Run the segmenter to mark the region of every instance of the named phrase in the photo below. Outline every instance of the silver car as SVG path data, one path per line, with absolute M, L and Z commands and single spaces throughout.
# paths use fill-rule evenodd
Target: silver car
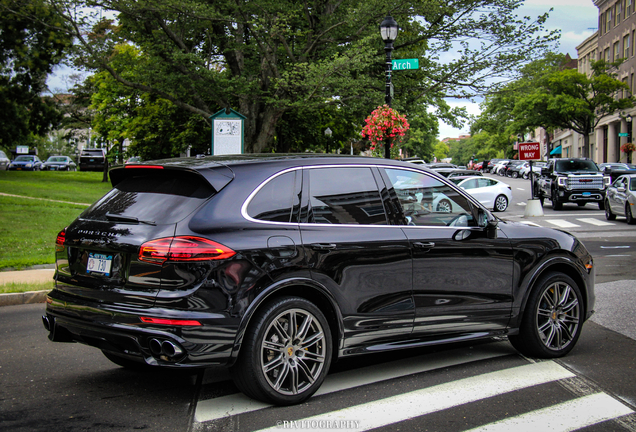
M 1 150 L 0 151 L 0 170 L 8 170 L 8 167 L 11 161 L 10 160 L 5 153 Z
M 606 193 L 605 210 L 606 220 L 614 220 L 617 216 L 624 216 L 628 224 L 632 224 L 636 223 L 633 215 L 636 202 L 636 174 L 627 174 L 619 177 L 609 186 Z

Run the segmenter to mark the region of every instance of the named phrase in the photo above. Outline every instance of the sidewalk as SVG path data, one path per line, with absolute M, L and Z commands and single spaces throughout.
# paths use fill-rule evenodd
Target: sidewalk
M 33 269 L 16 271 L 0 271 L 0 285 L 4 285 L 10 283 L 42 283 L 51 282 L 51 290 L 53 287 L 53 277 L 55 270 L 54 268 L 37 268 Z M 47 294 L 49 290 L 43 291 L 34 291 L 19 293 L 0 294 L 0 307 L 33 303 L 41 303 L 45 302 Z

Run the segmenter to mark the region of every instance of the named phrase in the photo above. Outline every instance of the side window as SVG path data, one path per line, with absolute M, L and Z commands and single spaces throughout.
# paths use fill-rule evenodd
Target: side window
M 248 215 L 253 218 L 265 221 L 282 222 L 290 222 L 292 213 L 292 209 L 298 199 L 293 193 L 295 182 L 296 170 L 277 176 L 265 184 L 256 194 L 249 203 L 247 210 Z
M 408 225 L 425 226 L 476 226 L 477 222 L 472 214 L 472 206 L 467 199 L 454 188 L 427 174 L 413 171 L 397 169 L 384 169 L 398 197 L 399 203 Z
M 479 187 L 476 179 L 472 179 L 468 180 L 461 185 L 462 188 L 466 190 L 473 189 Z
M 311 211 L 309 219 L 310 223 L 333 224 L 378 225 L 387 225 L 388 223 L 384 208 L 377 185 L 370 168 L 364 167 L 339 167 L 337 168 L 313 168 L 309 170 L 309 194 Z

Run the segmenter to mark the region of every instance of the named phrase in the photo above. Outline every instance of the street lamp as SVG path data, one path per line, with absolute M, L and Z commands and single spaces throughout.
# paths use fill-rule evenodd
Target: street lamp
M 328 126 L 327 129 L 325 129 L 324 133 L 327 138 L 326 154 L 327 153 L 329 153 L 329 143 L 331 139 L 332 133 L 332 131 Z
M 393 43 L 397 36 L 399 27 L 396 21 L 391 16 L 387 16 L 380 25 L 380 34 L 385 44 L 386 64 L 385 72 L 386 76 L 385 93 L 385 102 L 390 108 L 392 97 L 392 85 L 391 80 L 392 64 L 391 55 L 393 48 Z M 390 143 L 388 139 L 385 143 L 385 158 L 390 158 Z

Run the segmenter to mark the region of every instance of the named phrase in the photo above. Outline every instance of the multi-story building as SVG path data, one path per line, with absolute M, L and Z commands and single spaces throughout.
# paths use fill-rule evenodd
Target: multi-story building
M 617 72 L 617 78 L 628 84 L 630 95 L 635 91 L 636 55 L 634 42 L 636 38 L 636 0 L 593 0 L 599 11 L 598 32 L 577 47 L 579 58 L 579 71 L 590 73 L 590 61 L 602 59 L 609 61 L 624 59 Z M 602 117 L 599 122 L 593 134 L 590 138 L 590 157 L 598 163 L 605 162 L 626 161 L 627 155 L 620 152 L 620 145 L 632 140 L 634 123 L 631 119 L 636 119 L 636 108 L 631 108 Z M 582 143 L 582 136 L 579 141 Z

